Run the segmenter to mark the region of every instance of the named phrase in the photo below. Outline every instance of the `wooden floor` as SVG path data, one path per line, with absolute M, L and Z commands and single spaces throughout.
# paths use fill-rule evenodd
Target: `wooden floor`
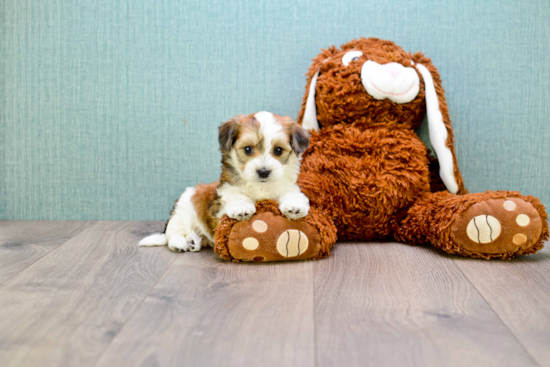
M 538 254 L 509 261 L 472 260 L 450 256 L 429 247 L 416 247 L 395 243 L 338 243 L 327 260 L 265 264 L 239 264 L 222 261 L 210 248 L 197 253 L 172 253 L 166 248 L 138 248 L 136 242 L 148 234 L 163 229 L 163 222 L 0 222 L 0 366 L 361 366 L 550 366 L 550 249 L 544 249 Z

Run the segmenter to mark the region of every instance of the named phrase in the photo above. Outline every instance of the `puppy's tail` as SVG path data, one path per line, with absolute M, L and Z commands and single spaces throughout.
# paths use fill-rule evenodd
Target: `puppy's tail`
M 163 246 L 168 244 L 167 237 L 165 233 L 155 233 L 143 239 L 139 242 L 139 246 L 149 247 L 152 246 Z

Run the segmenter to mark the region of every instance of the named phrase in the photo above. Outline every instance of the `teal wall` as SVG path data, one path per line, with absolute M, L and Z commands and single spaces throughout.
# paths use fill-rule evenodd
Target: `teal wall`
M 512 189 L 540 197 L 550 205 L 550 1 L 415 1 L 397 0 L 375 1 L 296 0 L 268 1 L 85 0 L 0 0 L 0 139 L 0 219 L 96 219 L 113 220 L 164 219 L 185 186 L 215 180 L 220 172 L 215 128 L 234 114 L 267 110 L 296 117 L 305 87 L 305 72 L 320 48 L 341 44 L 360 36 L 392 39 L 409 51 L 422 51 L 434 61 L 443 78 L 456 135 L 459 163 L 469 190 Z

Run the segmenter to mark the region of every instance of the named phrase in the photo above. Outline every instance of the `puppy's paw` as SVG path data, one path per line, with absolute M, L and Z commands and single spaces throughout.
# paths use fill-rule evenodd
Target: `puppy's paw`
M 255 204 L 244 202 L 237 202 L 235 203 L 228 204 L 226 211 L 227 214 L 230 218 L 240 220 L 240 221 L 248 219 L 256 212 Z
M 187 241 L 189 247 L 189 251 L 193 252 L 197 252 L 201 250 L 201 246 L 202 238 L 194 232 L 192 233 L 186 237 L 186 241 Z
M 304 217 L 308 214 L 309 210 L 309 204 L 299 201 L 292 202 L 283 202 L 279 205 L 279 209 L 287 218 L 292 219 L 299 219 Z
M 181 252 L 188 251 L 189 249 L 189 245 L 185 237 L 184 237 L 180 235 L 172 235 L 168 243 L 168 246 L 171 251 L 176 252 Z

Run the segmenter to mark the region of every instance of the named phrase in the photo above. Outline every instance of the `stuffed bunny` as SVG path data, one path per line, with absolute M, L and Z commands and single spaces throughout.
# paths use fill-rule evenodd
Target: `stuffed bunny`
M 333 46 L 323 51 L 314 59 L 307 74 L 308 79 L 298 122 L 312 132 L 310 145 L 303 156 L 301 173 L 298 182 L 302 191 L 309 199 L 314 219 L 304 218 L 316 224 L 306 232 L 299 229 L 305 223 L 288 220 L 275 210 L 269 211 L 270 217 L 263 220 L 267 225 L 265 233 L 259 234 L 254 229 L 255 216 L 234 228 L 236 221 L 225 218 L 218 229 L 216 251 L 226 259 L 265 261 L 326 257 L 336 239 L 364 241 L 391 238 L 410 244 L 428 243 L 449 253 L 478 258 L 495 258 L 506 259 L 537 252 L 548 237 L 547 213 L 538 199 L 512 191 L 489 191 L 485 193 L 470 193 L 465 189 L 456 158 L 453 133 L 439 73 L 430 60 L 420 53 L 408 53 L 391 41 L 361 38 L 342 45 L 340 50 Z M 437 159 L 431 158 L 429 150 L 413 130 L 419 124 L 427 117 L 430 141 Z M 260 256 L 240 248 L 244 239 L 261 235 Z M 302 247 L 297 252 L 292 245 L 299 237 Z

